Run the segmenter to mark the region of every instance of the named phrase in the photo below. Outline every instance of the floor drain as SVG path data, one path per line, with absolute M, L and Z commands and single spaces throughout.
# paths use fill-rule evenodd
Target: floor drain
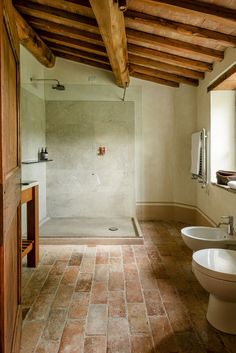
M 116 227 L 110 227 L 109 230 L 112 231 L 117 231 L 119 229 Z

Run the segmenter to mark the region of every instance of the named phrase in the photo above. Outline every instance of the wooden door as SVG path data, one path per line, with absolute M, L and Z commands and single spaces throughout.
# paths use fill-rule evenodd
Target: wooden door
M 20 174 L 19 108 L 18 102 L 19 92 L 19 44 L 13 14 L 11 0 L 0 0 L 0 79 L 1 83 L 0 102 L 0 353 L 15 353 L 19 351 L 21 326 L 20 293 L 20 247 L 21 236 L 20 211 Z

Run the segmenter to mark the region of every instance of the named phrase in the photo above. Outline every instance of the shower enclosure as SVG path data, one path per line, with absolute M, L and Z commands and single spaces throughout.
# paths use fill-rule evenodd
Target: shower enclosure
M 103 238 L 136 238 L 142 235 L 135 217 L 135 120 L 134 103 L 130 101 L 124 102 L 120 99 L 103 101 L 99 100 L 93 100 L 77 99 L 75 92 L 75 85 L 65 85 L 66 90 L 61 92 L 51 89 L 50 85 L 46 84 L 44 105 L 45 117 L 45 145 L 48 149 L 49 155 L 54 161 L 45 166 L 46 209 L 45 216 L 41 219 L 40 236 L 50 238 L 76 238 L 80 237 Z

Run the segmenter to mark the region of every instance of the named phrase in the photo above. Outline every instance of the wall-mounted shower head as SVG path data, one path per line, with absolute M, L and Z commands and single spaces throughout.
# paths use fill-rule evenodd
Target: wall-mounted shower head
M 52 85 L 52 89 L 55 89 L 61 91 L 61 90 L 65 90 L 65 86 L 60 84 L 58 80 L 58 83 L 56 85 Z
M 57 83 L 52 85 L 52 89 L 55 89 L 60 91 L 65 90 L 65 86 L 60 84 L 59 80 L 55 79 L 51 78 L 53 79 L 37 79 L 32 77 L 29 79 L 33 82 L 34 81 L 54 81 L 54 82 L 56 81 Z

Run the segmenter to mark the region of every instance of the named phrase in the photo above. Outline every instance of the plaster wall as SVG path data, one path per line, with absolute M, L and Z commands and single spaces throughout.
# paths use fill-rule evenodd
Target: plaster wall
M 178 202 L 192 205 L 196 205 L 196 186 L 190 177 L 190 145 L 191 133 L 196 129 L 196 93 L 194 88 L 183 85 L 177 89 L 137 79 L 131 78 L 130 86 L 127 88 L 125 101 L 134 103 L 135 119 L 135 198 L 137 203 L 142 204 L 169 203 Z M 62 101 L 66 100 L 87 101 L 114 101 L 121 102 L 123 95 L 123 90 L 114 84 L 112 74 L 107 71 L 68 61 L 58 58 L 54 68 L 45 70 L 45 77 L 57 77 L 66 87 L 66 91 L 59 91 L 51 90 L 49 86 L 45 84 L 45 97 L 47 101 Z
M 106 102 L 100 101 L 66 101 L 47 101 L 46 106 L 46 136 L 49 153 L 53 156 L 54 162 L 47 165 L 47 208 L 49 217 L 133 217 L 135 213 L 134 180 L 134 106 L 133 102 L 110 101 Z M 98 146 L 105 146 L 107 150 L 104 156 L 98 155 Z
M 234 216 L 236 221 L 236 197 L 235 193 L 232 193 L 211 184 L 210 183 L 207 189 L 202 189 L 200 185 L 197 185 L 197 204 L 198 208 L 202 210 L 206 214 L 216 223 L 217 223 L 222 215 L 230 215 Z M 210 109 L 211 105 L 211 100 L 210 95 L 207 91 L 207 87 L 213 82 L 224 72 L 234 64 L 236 60 L 236 50 L 231 48 L 226 51 L 225 58 L 223 61 L 214 65 L 214 70 L 210 73 L 206 74 L 206 78 L 202 81 L 197 90 L 197 104 L 198 108 L 197 121 L 197 128 L 200 129 L 204 127 L 208 130 L 210 139 L 211 123 L 211 113 Z M 223 115 L 221 123 L 224 127 L 224 117 Z
M 38 151 L 39 147 L 45 146 L 46 140 L 45 131 L 46 133 L 45 115 L 44 84 L 35 85 L 31 83 L 30 78 L 32 76 L 40 78 L 44 77 L 44 67 L 36 61 L 33 57 L 25 48 L 21 46 L 21 66 L 20 64 L 21 72 L 21 102 L 20 106 L 21 112 L 20 111 L 21 121 L 21 155 L 22 161 L 27 160 L 38 160 Z M 27 180 L 37 180 L 39 183 L 39 218 L 41 223 L 45 219 L 46 215 L 46 166 L 43 162 L 39 164 L 34 164 L 26 165 L 22 164 L 21 173 L 22 181 Z M 22 206 L 22 220 L 23 234 L 26 230 L 26 216 L 25 205 Z

